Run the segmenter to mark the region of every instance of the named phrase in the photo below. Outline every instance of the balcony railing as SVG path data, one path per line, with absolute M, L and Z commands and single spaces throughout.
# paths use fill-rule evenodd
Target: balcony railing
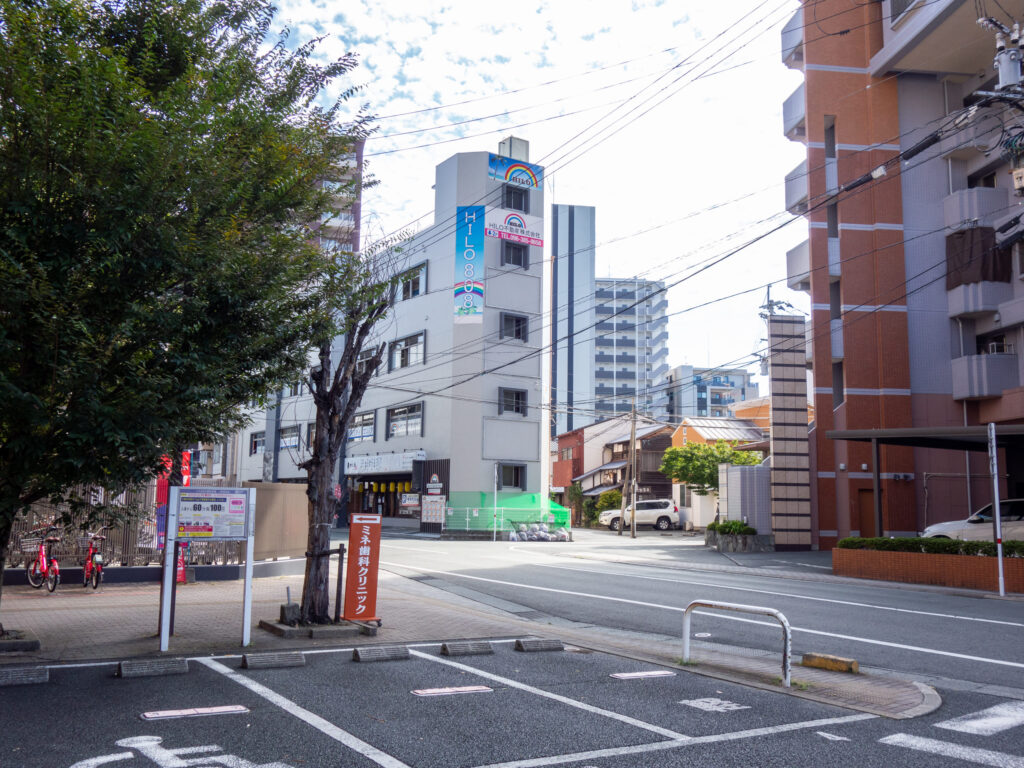
M 797 88 L 783 103 L 783 125 L 784 135 L 792 141 L 806 142 L 806 113 L 805 90 L 802 82 Z
M 959 190 L 943 199 L 944 224 L 949 230 L 962 229 L 969 226 L 992 226 L 993 219 L 1006 213 L 1010 205 L 1010 190 L 999 188 L 977 187 Z
M 809 241 L 806 240 L 799 245 L 788 251 L 786 256 L 787 266 L 787 285 L 791 290 L 810 291 L 810 272 Z
M 804 34 L 803 9 L 799 8 L 786 24 L 781 33 L 782 47 L 782 61 L 787 67 L 795 69 L 802 69 L 804 62 Z
M 843 339 L 843 322 L 841 318 L 839 319 L 831 319 L 830 324 L 831 348 L 831 357 L 834 362 L 844 358 Z
M 792 215 L 802 215 L 808 211 L 808 198 L 809 194 L 807 172 L 807 161 L 805 160 L 793 169 L 785 178 L 785 196 L 786 208 Z
M 963 356 L 952 361 L 952 382 L 953 398 L 958 400 L 991 398 L 1001 396 L 1004 390 L 1020 387 L 1017 355 L 1009 353 L 988 354 Z
M 974 283 L 962 284 L 947 292 L 948 314 L 951 318 L 961 318 L 980 317 L 993 314 L 999 310 L 1000 304 L 1009 301 L 1013 298 L 1013 286 L 1009 283 L 990 281 L 983 281 Z
M 837 278 L 841 277 L 841 260 L 840 239 L 837 237 L 827 237 L 827 244 L 828 260 L 829 274 L 830 278 Z

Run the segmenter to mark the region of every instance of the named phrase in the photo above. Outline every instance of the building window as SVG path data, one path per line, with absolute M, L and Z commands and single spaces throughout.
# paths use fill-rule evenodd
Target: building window
M 528 340 L 528 318 L 524 316 L 507 313 L 501 313 L 500 320 L 500 338 L 510 338 L 519 340 L 524 342 Z
M 526 466 L 522 464 L 499 464 L 499 490 L 526 490 Z
M 511 184 L 505 184 L 503 192 L 503 205 L 504 209 L 519 211 L 523 213 L 529 213 L 529 189 Z
M 527 390 L 499 388 L 499 414 L 506 413 L 515 413 L 526 417 L 527 411 Z
M 356 367 L 357 371 L 361 373 L 369 366 L 370 366 L 377 352 L 376 348 L 361 350 L 357 357 Z M 376 373 L 376 369 L 370 374 Z
M 844 377 L 843 362 L 837 362 L 832 365 L 832 376 L 833 408 L 839 408 L 845 401 Z
M 424 363 L 425 341 L 425 332 L 417 334 L 392 342 L 390 346 L 389 363 L 389 370 L 392 371 Z
M 285 387 L 282 393 L 282 397 L 293 397 L 299 395 L 300 393 L 301 386 L 299 382 L 295 382 L 290 384 Z
M 265 447 L 265 432 L 263 431 L 251 433 L 250 436 L 249 455 L 255 455 L 263 452 Z
M 509 265 L 525 269 L 529 268 L 528 246 L 520 243 L 514 243 L 507 241 L 502 241 L 501 266 Z
M 290 426 L 279 429 L 279 450 L 298 449 L 300 438 L 300 428 L 297 426 Z
M 426 274 L 427 266 L 425 262 L 407 271 L 402 277 L 399 293 L 400 300 L 408 300 L 426 293 Z
M 307 437 L 306 446 L 308 451 L 312 453 L 316 438 L 316 422 L 311 422 L 307 424 Z
M 389 409 L 387 411 L 387 434 L 389 439 L 393 437 L 414 436 L 422 436 L 423 412 L 423 404 L 415 404 Z
M 365 413 L 358 414 L 353 418 L 347 432 L 347 438 L 349 442 L 375 441 L 375 411 Z

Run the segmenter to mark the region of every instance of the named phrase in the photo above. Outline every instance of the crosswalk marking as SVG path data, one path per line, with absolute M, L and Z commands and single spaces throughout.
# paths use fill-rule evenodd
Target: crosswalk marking
M 968 747 L 953 743 L 913 736 L 906 734 L 895 734 L 879 740 L 879 743 L 908 748 L 914 750 L 933 754 L 995 768 L 1024 768 L 1024 758 L 1016 756 L 984 749 Z
M 1024 701 L 1014 701 L 996 705 L 981 711 L 965 715 L 935 724 L 939 728 L 971 734 L 989 736 L 1024 724 Z

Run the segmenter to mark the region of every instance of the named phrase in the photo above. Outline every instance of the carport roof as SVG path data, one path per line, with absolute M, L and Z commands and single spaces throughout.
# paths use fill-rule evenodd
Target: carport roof
M 826 436 L 831 439 L 871 442 L 876 439 L 879 444 L 935 448 L 955 450 L 987 451 L 988 440 L 987 425 L 971 426 L 925 427 L 882 429 L 846 430 L 834 430 L 826 431 Z M 996 424 L 996 442 L 999 447 L 1024 443 L 1024 425 L 1016 424 L 997 425 Z

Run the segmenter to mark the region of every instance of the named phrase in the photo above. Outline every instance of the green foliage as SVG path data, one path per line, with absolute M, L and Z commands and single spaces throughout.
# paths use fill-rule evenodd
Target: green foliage
M 705 496 L 719 489 L 718 464 L 725 463 L 740 465 L 752 465 L 760 463 L 762 456 L 759 452 L 737 451 L 726 441 L 719 441 L 713 444 L 687 443 L 681 447 L 673 447 L 666 450 L 660 469 L 663 474 L 678 482 L 685 483 L 697 495 Z
M 152 476 L 162 456 L 176 446 L 215 438 L 240 426 L 239 406 L 294 378 L 307 364 L 311 343 L 335 335 L 336 294 L 366 288 L 363 265 L 344 254 L 321 252 L 310 232 L 333 205 L 321 181 L 349 178 L 344 165 L 353 148 L 353 133 L 337 123 L 337 106 L 317 108 L 315 100 L 325 85 L 354 67 L 352 56 L 321 65 L 311 44 L 292 51 L 282 42 L 266 47 L 273 8 L 266 0 L 123 0 L 119 2 L 0 0 L 0 330 L 0 553 L 6 545 L 14 516 L 38 499 L 65 499 L 81 483 L 117 490 Z
M 613 489 L 608 491 L 603 492 L 598 498 L 596 506 L 596 510 L 599 512 L 611 509 L 621 509 L 622 501 L 621 491 Z
M 730 535 L 756 535 L 756 530 L 741 520 L 726 520 L 718 522 L 716 529 L 719 534 Z
M 934 554 L 970 555 L 993 557 L 997 555 L 997 548 L 993 541 L 963 541 L 954 539 L 909 537 L 905 538 L 872 538 L 850 537 L 839 540 L 837 548 L 901 552 L 920 552 Z M 1011 540 L 1003 542 L 1003 552 L 1005 557 L 1024 557 L 1024 542 Z
M 719 528 L 719 523 L 712 520 L 706 527 L 706 531 L 713 532 L 717 532 Z

